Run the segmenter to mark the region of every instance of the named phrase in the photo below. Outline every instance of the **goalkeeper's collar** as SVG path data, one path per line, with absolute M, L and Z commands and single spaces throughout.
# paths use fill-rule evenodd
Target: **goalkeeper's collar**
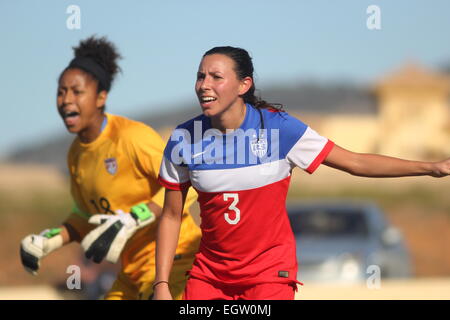
M 108 120 L 106 115 L 105 115 L 103 120 L 101 128 L 101 132 L 104 130 L 107 124 Z

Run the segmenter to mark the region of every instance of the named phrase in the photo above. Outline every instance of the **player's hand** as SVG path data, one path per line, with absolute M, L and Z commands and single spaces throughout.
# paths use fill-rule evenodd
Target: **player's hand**
M 173 300 L 173 298 L 170 292 L 169 287 L 167 283 L 162 283 L 160 284 L 159 284 L 154 287 L 153 300 Z
M 86 258 L 90 259 L 99 264 L 106 256 L 106 260 L 112 263 L 116 263 L 127 241 L 137 230 L 146 226 L 155 220 L 155 216 L 145 204 L 140 204 L 132 208 L 130 213 L 126 213 L 118 209 L 115 215 L 96 214 L 89 219 L 89 223 L 99 225 L 85 236 L 81 244 L 85 252 Z
M 47 229 L 43 231 L 38 235 L 34 234 L 29 235 L 23 239 L 21 243 L 20 250 L 21 261 L 25 269 L 33 275 L 37 275 L 38 270 L 40 266 L 40 260 L 51 252 L 59 248 L 63 245 L 63 239 L 61 235 L 61 229 L 57 228 L 52 229 Z
M 433 163 L 433 166 L 431 176 L 436 177 L 444 177 L 450 175 L 450 157 L 449 159 L 439 162 Z

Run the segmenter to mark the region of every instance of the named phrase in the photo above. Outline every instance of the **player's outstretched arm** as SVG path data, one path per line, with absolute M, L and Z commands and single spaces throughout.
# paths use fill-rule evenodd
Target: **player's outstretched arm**
M 427 175 L 435 177 L 442 177 L 450 175 L 450 158 L 439 162 L 428 162 L 407 160 L 375 154 L 365 154 L 352 152 L 335 145 L 325 160 L 324 164 L 331 167 L 347 172 L 353 175 L 365 177 L 393 177 L 416 176 Z
M 21 241 L 20 250 L 20 255 L 22 264 L 27 271 L 34 275 L 37 275 L 40 265 L 40 260 L 53 251 L 63 246 L 71 241 L 69 233 L 65 226 L 60 226 L 59 228 L 47 229 L 38 234 L 32 234 L 27 236 Z
M 156 242 L 156 271 L 155 280 L 153 284 L 154 295 L 153 300 L 171 300 L 172 296 L 170 292 L 169 283 L 169 278 L 178 241 L 184 204 L 187 195 L 188 189 L 182 191 L 166 189 L 165 196 L 164 205 L 158 228 Z

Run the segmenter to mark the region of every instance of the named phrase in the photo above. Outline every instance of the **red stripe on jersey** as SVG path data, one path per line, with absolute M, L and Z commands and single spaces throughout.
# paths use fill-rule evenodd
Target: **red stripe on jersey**
M 332 141 L 328 140 L 328 141 L 322 150 L 310 165 L 306 170 L 308 173 L 312 174 L 325 159 L 331 151 L 334 145 L 334 144 Z
M 164 187 L 168 189 L 180 191 L 190 187 L 191 185 L 191 184 L 190 180 L 186 182 L 182 183 L 173 183 L 163 179 L 159 174 L 158 178 L 158 182 Z
M 249 284 L 273 282 L 282 283 L 296 283 L 297 267 L 295 241 L 285 207 L 286 195 L 290 180 L 289 177 L 279 181 L 262 187 L 249 190 L 220 192 L 213 193 L 198 191 L 201 216 L 202 241 L 190 274 L 195 277 L 214 282 L 241 284 Z

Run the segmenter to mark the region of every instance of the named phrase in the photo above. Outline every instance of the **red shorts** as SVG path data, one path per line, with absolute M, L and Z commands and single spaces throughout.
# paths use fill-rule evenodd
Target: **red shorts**
M 196 278 L 190 277 L 187 281 L 183 297 L 184 300 L 294 300 L 296 288 L 295 285 L 283 283 L 264 283 L 253 285 L 232 285 L 222 284 L 218 285 Z

